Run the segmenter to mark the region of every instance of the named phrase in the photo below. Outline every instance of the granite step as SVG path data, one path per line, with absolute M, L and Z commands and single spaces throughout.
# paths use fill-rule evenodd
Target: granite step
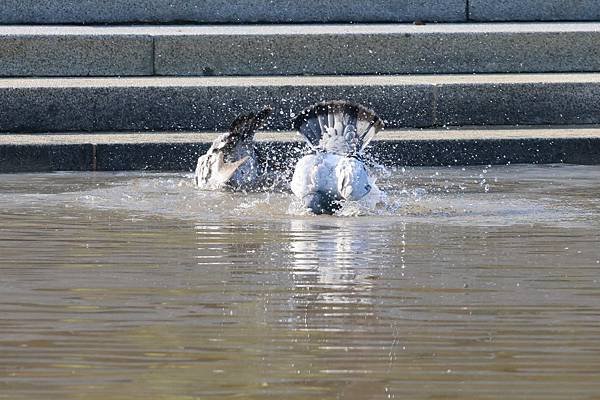
M 469 0 L 469 20 L 474 21 L 600 21 L 600 1 L 596 0 L 481 0 Z
M 465 127 L 454 129 L 412 130 L 387 130 L 380 133 L 369 148 L 368 157 L 387 166 L 489 165 L 503 165 L 519 163 L 545 163 L 600 164 L 600 127 L 573 126 L 569 127 L 505 127 L 501 128 Z M 185 133 L 166 132 L 148 133 L 140 132 L 123 134 L 113 133 L 8 134 L 0 135 L 0 173 L 20 172 L 67 171 L 113 171 L 136 170 L 171 171 L 190 171 L 194 169 L 198 156 L 204 153 L 218 134 L 201 132 Z M 305 144 L 298 134 L 291 132 L 258 132 L 256 139 L 260 154 L 274 154 L 273 159 L 282 160 L 279 164 L 269 164 L 273 168 L 280 168 L 283 164 L 292 165 L 303 152 Z
M 3 0 L 0 4 L 0 24 L 89 24 L 102 23 L 113 24 L 136 23 L 170 23 L 177 22 L 200 23 L 253 23 L 266 22 L 270 23 L 329 22 L 411 22 L 416 20 L 431 21 L 465 21 L 467 12 L 466 0 L 365 0 L 360 2 L 353 0 L 338 0 L 334 1 L 316 0 L 295 1 L 291 0 L 191 0 L 122 0 L 116 1 L 94 0 Z
M 268 23 L 384 22 L 407 22 L 420 21 L 443 22 L 486 21 L 600 21 L 600 2 L 593 0 L 496 0 L 370 0 L 363 1 L 341 0 L 334 1 L 314 0 L 297 1 L 287 0 L 179 0 L 123 0 L 117 1 L 89 0 L 4 0 L 0 4 L 0 24 L 119 24 L 138 23 L 161 24 L 170 23 L 229 24 Z
M 573 72 L 600 72 L 600 23 L 545 23 L 505 24 L 491 23 L 487 24 L 434 24 L 419 26 L 408 24 L 212 26 L 137 26 L 115 27 L 31 26 L 0 26 L 0 77 L 52 76 L 241 76 L 330 75 L 426 74 Z
M 231 120 L 239 114 L 269 104 L 276 110 L 268 126 L 277 130 L 289 128 L 291 118 L 308 105 L 323 100 L 346 99 L 365 104 L 376 110 L 385 120 L 389 128 L 482 125 L 555 125 L 600 123 L 600 73 L 567 73 L 563 74 L 525 74 L 370 76 L 279 77 L 107 78 L 0 78 L 0 132 L 114 131 L 195 130 L 221 130 L 227 128 Z

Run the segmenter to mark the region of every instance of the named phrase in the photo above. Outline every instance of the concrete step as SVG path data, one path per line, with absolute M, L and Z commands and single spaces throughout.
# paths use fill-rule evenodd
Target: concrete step
M 369 149 L 369 153 L 375 160 L 388 166 L 474 165 L 524 163 L 553 163 L 600 164 L 600 127 L 580 127 L 507 127 L 503 129 L 475 128 L 385 131 L 379 134 Z M 0 173 L 13 172 L 30 172 L 70 170 L 77 171 L 152 170 L 165 171 L 191 171 L 195 166 L 198 156 L 206 151 L 218 133 L 162 133 L 35 134 L 0 135 Z M 279 160 L 283 160 L 285 165 L 292 165 L 304 149 L 304 143 L 297 134 L 290 132 L 259 132 L 256 137 L 261 154 L 277 154 Z M 282 166 L 273 164 L 272 169 Z
M 469 0 L 469 19 L 473 21 L 596 21 L 600 20 L 600 1 L 596 0 L 481 0 Z
M 316 0 L 295 1 L 291 0 L 191 0 L 122 0 L 116 1 L 94 0 L 15 0 L 1 0 L 0 5 L 0 24 L 56 24 L 67 23 L 82 24 L 105 23 L 113 24 L 139 22 L 158 23 L 181 22 L 208 23 L 246 23 L 267 22 L 271 23 L 292 22 L 396 22 L 421 20 L 426 21 L 461 21 L 466 19 L 466 0 L 367 0 L 358 2 L 354 0 L 338 0 L 334 1 Z
M 330 99 L 348 99 L 368 105 L 377 111 L 386 121 L 389 128 L 476 125 L 538 125 L 593 124 L 600 123 L 600 73 L 580 73 L 576 74 L 517 74 L 465 75 L 307 77 L 252 77 L 139 78 L 54 78 L 0 79 L 0 132 L 112 131 L 159 130 L 223 130 L 240 113 L 270 104 L 275 110 L 270 127 L 277 130 L 289 128 L 291 118 L 306 106 L 315 102 Z
M 547 23 L 491 24 L 436 24 L 417 26 L 405 24 L 343 25 L 173 26 L 85 27 L 49 26 L 0 26 L 0 76 L 195 76 L 324 75 L 476 73 L 551 72 L 600 72 L 600 23 Z
M 489 0 L 369 0 L 359 2 L 351 0 L 326 1 L 322 0 L 306 0 L 301 2 L 289 0 L 183 0 L 122 0 L 116 1 L 94 0 L 3 0 L 0 4 L 0 24 L 99 24 L 154 23 L 257 23 L 390 22 L 435 21 L 439 22 L 480 21 L 600 21 L 600 3 L 596 0 Z

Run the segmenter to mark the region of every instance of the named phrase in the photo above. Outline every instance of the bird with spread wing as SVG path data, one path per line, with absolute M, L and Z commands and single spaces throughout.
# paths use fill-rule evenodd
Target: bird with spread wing
M 294 127 L 306 138 L 312 152 L 299 160 L 295 168 L 291 184 L 291 190 L 302 202 L 307 209 L 316 214 L 333 214 L 343 206 L 344 202 L 360 200 L 376 188 L 375 181 L 370 175 L 363 158 L 363 152 L 373 138 L 384 126 L 383 121 L 371 110 L 361 105 L 345 101 L 331 101 L 316 104 L 304 110 L 294 121 Z

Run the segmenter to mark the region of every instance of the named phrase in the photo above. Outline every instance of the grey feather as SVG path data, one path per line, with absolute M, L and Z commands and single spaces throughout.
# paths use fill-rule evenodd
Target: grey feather
M 345 101 L 329 101 L 316 104 L 305 109 L 293 121 L 294 128 L 298 130 L 306 139 L 313 149 L 321 150 L 343 155 L 353 155 L 360 154 L 367 146 L 377 132 L 384 128 L 384 123 L 373 111 L 361 105 Z
M 271 107 L 265 107 L 263 110 L 257 113 L 250 113 L 238 116 L 232 123 L 228 132 L 217 139 L 213 144 L 213 148 L 216 150 L 223 150 L 226 154 L 245 141 L 253 141 L 255 131 L 263 126 L 272 111 Z
M 260 173 L 253 141 L 255 131 L 263 125 L 271 112 L 271 107 L 266 107 L 261 112 L 244 114 L 236 118 L 231 125 L 229 131 L 216 139 L 207 153 L 199 158 L 196 170 L 196 183 L 201 187 L 208 189 L 219 189 L 223 188 L 238 189 L 247 189 L 256 186 Z

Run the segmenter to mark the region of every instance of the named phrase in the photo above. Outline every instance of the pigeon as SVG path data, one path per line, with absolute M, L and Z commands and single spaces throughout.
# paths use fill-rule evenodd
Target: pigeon
M 273 110 L 269 107 L 265 107 L 262 111 L 256 113 L 250 113 L 239 116 L 233 122 L 228 132 L 218 137 L 213 143 L 207 153 L 199 158 L 195 174 L 195 180 L 198 187 L 207 190 L 220 190 L 224 189 L 236 191 L 252 190 L 260 183 L 262 174 L 254 144 L 254 132 L 263 125 Z
M 290 187 L 293 193 L 302 203 L 304 207 L 314 214 L 333 214 L 341 208 L 346 201 L 359 201 L 376 188 L 374 179 L 370 176 L 362 153 L 378 131 L 384 128 L 384 123 L 373 111 L 361 105 L 345 101 L 329 101 L 316 104 L 302 111 L 294 120 L 293 125 L 307 141 L 311 152 L 299 160 L 295 168 Z

